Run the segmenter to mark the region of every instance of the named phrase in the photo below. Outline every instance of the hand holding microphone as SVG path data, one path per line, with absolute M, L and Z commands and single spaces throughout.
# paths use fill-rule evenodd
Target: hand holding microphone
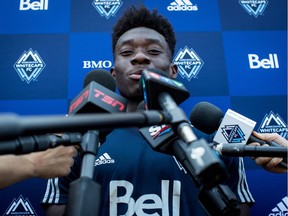
M 255 161 L 255 163 L 261 166 L 268 171 L 276 173 L 284 173 L 288 171 L 288 170 L 280 166 L 278 166 L 283 160 L 283 158 L 273 157 L 274 158 L 268 157 L 257 157 L 252 159 L 256 160 Z M 272 141 L 273 142 L 277 143 L 282 146 L 288 148 L 288 140 L 287 140 L 278 134 L 276 133 L 266 133 L 260 134 L 254 131 L 253 132 L 252 134 L 256 137 L 262 140 L 266 140 L 268 142 Z M 260 144 L 256 142 L 253 142 L 248 145 L 252 146 L 260 146 Z M 264 144 L 263 146 L 268 146 L 268 144 Z
M 252 131 L 255 125 L 255 122 L 229 109 L 225 115 L 223 113 L 219 108 L 208 102 L 200 102 L 191 110 L 190 119 L 192 125 L 204 133 L 211 134 L 215 132 L 217 136 L 214 137 L 214 142 L 216 143 L 215 148 L 218 153 L 224 156 L 252 156 L 257 157 L 256 164 L 263 165 L 271 160 L 271 163 L 265 165 L 264 169 L 274 172 L 287 172 L 287 162 L 284 162 L 287 158 L 282 159 L 276 158 L 280 155 L 287 155 L 287 149 L 281 146 L 287 146 L 288 141 L 276 134 L 273 135 L 269 134 L 257 134 L 256 132 Z M 276 156 L 272 156 L 274 151 L 278 155 Z M 277 166 L 276 170 L 270 168 Z M 253 143 L 251 147 L 250 143 Z M 265 157 L 269 155 L 269 158 Z

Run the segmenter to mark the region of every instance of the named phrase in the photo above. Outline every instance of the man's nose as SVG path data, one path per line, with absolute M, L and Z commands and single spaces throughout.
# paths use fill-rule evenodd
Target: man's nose
M 150 57 L 144 53 L 142 52 L 138 52 L 132 57 L 131 62 L 131 64 L 150 64 Z

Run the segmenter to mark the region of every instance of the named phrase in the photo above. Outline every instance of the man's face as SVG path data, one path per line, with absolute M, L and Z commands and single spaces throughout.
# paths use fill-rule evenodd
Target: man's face
M 130 30 L 126 32 L 121 36 L 117 42 L 115 50 L 114 63 L 114 69 L 111 70 L 112 75 L 116 77 L 116 84 L 122 96 L 126 97 L 128 99 L 137 101 L 142 100 L 139 87 L 139 82 L 142 72 L 144 68 L 156 68 L 171 74 L 168 76 L 175 78 L 177 74 L 177 67 L 171 63 L 170 59 L 170 52 L 167 43 L 162 35 L 155 30 L 143 27 L 139 27 Z

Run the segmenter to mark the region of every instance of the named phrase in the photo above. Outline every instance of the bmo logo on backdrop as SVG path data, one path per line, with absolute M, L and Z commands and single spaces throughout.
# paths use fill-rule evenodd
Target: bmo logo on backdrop
M 36 1 L 30 0 L 20 0 L 20 5 L 19 10 L 23 11 L 30 10 L 48 10 L 48 1 L 50 0 L 41 0 L 37 1 L 37 0 Z
M 261 68 L 268 69 L 278 69 L 279 67 L 279 63 L 277 54 L 269 54 L 267 58 L 262 58 L 262 59 L 256 54 L 248 54 L 249 65 L 250 69 L 257 69 Z

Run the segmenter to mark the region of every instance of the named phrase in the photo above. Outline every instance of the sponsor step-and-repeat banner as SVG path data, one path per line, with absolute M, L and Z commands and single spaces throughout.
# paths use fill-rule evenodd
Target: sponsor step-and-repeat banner
M 15 113 L 19 115 L 65 115 L 68 111 L 69 102 L 82 90 L 84 77 L 89 71 L 97 69 L 109 70 L 113 65 L 111 37 L 112 27 L 124 10 L 129 6 L 143 4 L 150 9 L 155 8 L 173 23 L 177 38 L 174 60 L 179 69 L 178 81 L 184 84 L 191 96 L 180 105 L 189 116 L 191 110 L 198 102 L 207 101 L 217 106 L 225 113 L 229 108 L 257 122 L 253 130 L 260 133 L 275 132 L 288 139 L 287 118 L 287 0 L 166 0 L 162 1 L 148 0 L 60 0 L 0 0 L 0 113 Z M 288 214 L 287 175 L 267 172 L 248 157 L 244 157 L 245 167 L 250 189 L 256 201 L 251 210 L 251 215 L 283 216 Z M 40 203 L 45 191 L 46 181 L 42 179 L 29 179 L 0 190 L 0 216 L 17 215 L 45 215 Z

